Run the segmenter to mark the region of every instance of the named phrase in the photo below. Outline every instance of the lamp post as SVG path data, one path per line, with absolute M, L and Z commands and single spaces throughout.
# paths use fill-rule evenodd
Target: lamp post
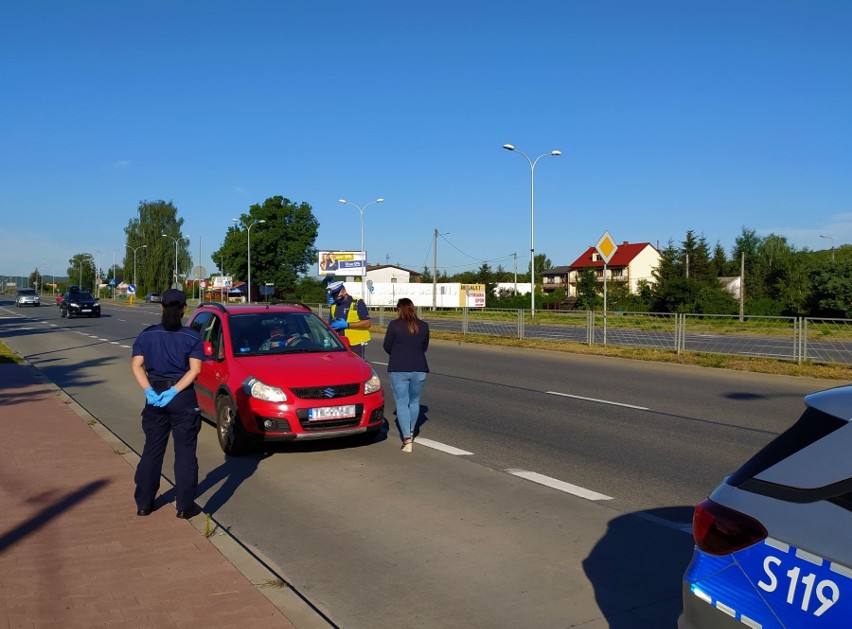
M 557 156 L 561 155 L 561 151 L 557 150 L 553 150 L 548 153 L 544 153 L 540 155 L 533 160 L 527 155 L 510 144 L 504 144 L 503 149 L 521 154 L 526 159 L 530 166 L 531 174 L 531 257 L 530 265 L 531 283 L 531 317 L 535 317 L 535 291 L 534 268 L 534 178 L 535 166 L 542 157 L 549 156 Z
M 261 219 L 254 221 L 247 225 L 235 218 L 231 220 L 236 223 L 241 224 L 246 227 L 247 231 L 247 274 L 248 278 L 247 291 L 247 303 L 251 303 L 251 257 L 250 234 L 251 227 L 257 224 L 267 223 L 265 219 Z
M 99 293 L 100 289 L 99 275 L 101 259 L 101 252 L 97 251 L 98 256 L 97 259 L 97 264 L 95 268 L 95 290 L 97 294 L 97 299 L 101 298 Z
M 384 198 L 377 198 L 376 200 L 369 202 L 363 206 L 359 206 L 356 204 L 340 198 L 338 203 L 351 205 L 357 208 L 360 214 L 360 231 L 361 241 L 360 250 L 364 265 L 362 279 L 362 299 L 366 302 L 366 289 L 365 285 L 366 281 L 367 265 L 366 255 L 364 245 L 364 211 L 369 205 L 384 202 Z
M 830 241 L 832 262 L 836 261 L 835 260 L 835 255 L 834 251 L 833 238 L 829 236 L 819 235 L 820 238 L 829 239 Z
M 136 256 L 138 249 L 147 249 L 147 245 L 142 245 L 138 247 L 134 248 L 128 245 L 124 246 L 129 249 L 133 252 L 133 280 L 134 286 L 138 286 L 137 281 L 137 276 L 136 269 L 137 271 L 136 262 Z
M 183 238 L 177 239 L 168 235 L 163 232 L 162 237 L 167 237 L 174 241 L 175 247 L 175 253 L 174 276 L 174 287 L 177 288 L 178 282 L 178 244 L 179 240 L 183 240 Z

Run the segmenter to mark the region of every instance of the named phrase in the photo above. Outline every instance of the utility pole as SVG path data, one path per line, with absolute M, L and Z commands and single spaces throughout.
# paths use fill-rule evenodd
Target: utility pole
M 739 320 L 742 322 L 744 319 L 744 307 L 745 285 L 745 254 L 744 250 L 741 254 L 741 264 L 740 287 Z
M 433 291 L 432 310 L 434 311 L 436 308 L 436 300 L 437 278 L 437 245 L 438 231 L 436 227 L 434 231 L 433 256 Z

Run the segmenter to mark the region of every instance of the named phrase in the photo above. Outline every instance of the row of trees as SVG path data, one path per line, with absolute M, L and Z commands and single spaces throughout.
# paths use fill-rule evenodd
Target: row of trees
M 318 300 L 323 299 L 324 289 L 322 283 L 305 275 L 316 258 L 315 242 L 320 224 L 313 215 L 311 206 L 306 203 L 294 203 L 280 195 L 249 207 L 223 235 L 223 245 L 211 255 L 228 274 L 244 280 L 248 275 L 247 230 L 251 228 L 251 265 L 253 285 L 274 284 L 277 294 L 291 298 L 306 298 L 296 295 L 301 292 Z M 116 264 L 107 270 L 99 268 L 92 253 L 77 253 L 68 261 L 67 276 L 69 284 L 78 284 L 85 289 L 94 289 L 98 280 L 116 279 L 136 284 L 138 294 L 163 291 L 170 286 L 183 285 L 194 276 L 189 238 L 183 235 L 184 221 L 171 201 L 140 201 L 136 214 L 125 228 L 125 246 L 122 265 Z M 42 286 L 44 282 L 40 271 L 36 268 L 30 276 L 30 286 Z
M 773 234 L 763 237 L 744 227 L 728 255 L 719 242 L 712 249 L 704 237 L 690 230 L 679 244 L 670 240 L 661 252 L 662 259 L 651 282 L 642 282 L 637 293 L 630 295 L 622 282 L 607 285 L 607 306 L 611 310 L 735 314 L 740 310 L 737 298 L 722 287 L 719 277 L 739 276 L 742 262 L 745 268 L 745 314 L 763 315 L 849 316 L 852 305 L 852 245 L 829 251 L 796 250 L 784 237 Z M 250 206 L 224 234 L 222 246 L 211 255 L 227 274 L 244 280 L 248 276 L 247 244 L 250 230 L 252 285 L 273 284 L 277 296 L 311 303 L 325 300 L 323 283 L 309 273 L 316 259 L 315 243 L 320 226 L 308 203 L 295 203 L 280 195 Z M 125 228 L 126 244 L 123 261 L 106 271 L 97 267 L 92 253 L 77 253 L 70 259 L 67 274 L 70 283 L 79 283 L 83 288 L 94 287 L 97 278 L 114 278 L 137 283 L 137 293 L 158 292 L 191 276 L 192 259 L 188 239 L 181 234 L 184 222 L 171 201 L 140 201 L 137 212 Z M 477 270 L 452 274 L 438 271 L 438 282 L 485 283 L 488 307 L 528 308 L 529 295 L 515 295 L 511 290 L 495 296 L 491 290 L 496 283 L 529 282 L 529 272 L 516 274 L 499 266 L 494 270 L 485 262 Z M 567 305 L 586 310 L 599 310 L 603 307 L 602 286 L 591 269 L 579 277 L 576 298 L 569 300 L 562 289 L 544 295 L 537 286 L 537 301 L 542 307 L 561 308 Z M 554 265 L 546 254 L 536 254 L 534 261 L 537 279 Z M 44 286 L 44 279 L 37 268 L 30 276 L 30 286 Z M 433 282 L 432 272 L 427 266 L 422 273 L 421 282 Z
M 751 315 L 848 317 L 852 312 L 852 246 L 847 245 L 828 251 L 798 250 L 783 237 L 773 234 L 763 237 L 744 226 L 729 255 L 720 243 L 711 248 L 706 239 L 690 229 L 680 243 L 669 241 L 661 252 L 662 260 L 654 274 L 653 282 L 640 282 L 638 293 L 630 294 L 623 283 L 607 283 L 607 308 L 612 310 L 656 312 L 686 312 L 712 314 L 735 314 L 739 312 L 739 300 L 722 286 L 719 277 L 739 277 L 744 264 L 745 289 L 744 312 Z M 529 307 L 529 297 L 506 291 L 492 298 L 494 284 L 515 282 L 515 274 L 500 267 L 493 271 L 486 262 L 476 271 L 449 275 L 438 272 L 438 282 L 483 283 L 487 288 L 487 306 L 514 308 Z M 578 279 L 576 300 L 569 300 L 562 289 L 544 295 L 537 285 L 537 302 L 549 308 L 563 308 L 567 305 L 581 310 L 600 310 L 603 306 L 602 284 L 593 269 L 587 269 Z M 536 278 L 554 266 L 546 254 L 535 255 Z M 422 281 L 432 282 L 432 272 L 428 267 L 423 270 Z M 517 282 L 529 282 L 529 272 L 517 275 Z

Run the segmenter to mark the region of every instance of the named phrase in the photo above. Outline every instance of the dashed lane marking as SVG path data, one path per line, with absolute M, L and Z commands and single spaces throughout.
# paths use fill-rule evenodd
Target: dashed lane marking
M 587 401 L 598 403 L 611 405 L 639 410 L 649 410 L 649 408 L 641 406 L 634 405 L 612 401 L 593 398 L 575 395 L 552 391 L 547 391 L 546 394 L 552 395 Z
M 506 472 L 515 476 L 567 493 L 586 499 L 593 501 L 597 501 L 612 500 L 612 497 L 562 481 L 534 472 L 517 469 L 507 469 Z
M 415 440 L 416 445 L 420 445 L 438 450 L 449 454 L 458 456 L 471 455 L 474 453 L 460 449 L 426 438 L 418 438 Z

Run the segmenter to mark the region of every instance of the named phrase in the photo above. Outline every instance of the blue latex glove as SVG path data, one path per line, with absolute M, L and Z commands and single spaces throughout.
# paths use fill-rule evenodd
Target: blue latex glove
M 332 305 L 335 303 L 335 299 L 333 295 L 330 293 L 328 293 L 327 297 L 327 301 L 328 305 Z
M 331 326 L 334 330 L 339 331 L 344 330 L 349 327 L 348 323 L 345 319 L 339 318 L 332 321 Z
M 145 393 L 146 403 L 149 405 L 153 405 L 159 400 L 159 396 L 153 387 L 148 387 L 150 388 L 145 389 Z
M 158 399 L 154 405 L 160 407 L 164 407 L 169 404 L 172 400 L 179 392 L 173 386 L 168 389 L 160 394 Z

